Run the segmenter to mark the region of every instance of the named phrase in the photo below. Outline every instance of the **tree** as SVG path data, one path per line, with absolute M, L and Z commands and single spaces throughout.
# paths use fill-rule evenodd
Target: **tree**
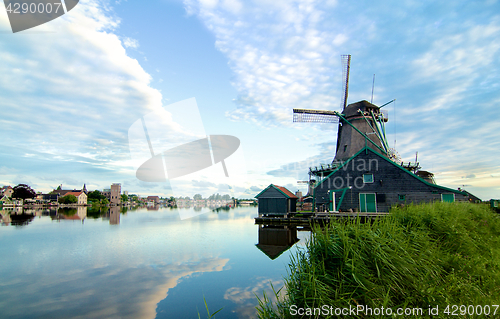
M 36 197 L 36 192 L 27 185 L 25 184 L 19 184 L 13 188 L 13 191 L 12 198 L 23 199 L 33 198 Z
M 107 197 L 101 194 L 101 192 L 97 190 L 94 191 L 89 193 L 88 195 L 88 199 L 91 201 L 99 201 Z
M 193 198 L 195 200 L 202 200 L 202 195 L 200 194 L 195 194 Z
M 58 202 L 62 204 L 68 204 L 77 203 L 78 201 L 77 197 L 71 194 L 66 195 L 61 197 L 59 197 Z
M 122 202 L 128 202 L 128 195 L 124 194 L 122 194 L 121 197 Z

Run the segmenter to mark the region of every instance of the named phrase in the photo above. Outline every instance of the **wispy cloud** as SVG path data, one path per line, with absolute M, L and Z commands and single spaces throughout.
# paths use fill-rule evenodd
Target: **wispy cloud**
M 237 89 L 239 94 L 236 100 L 237 109 L 227 114 L 230 118 L 254 121 L 263 121 L 267 124 L 290 123 L 290 109 L 294 107 L 304 107 L 312 105 L 318 108 L 332 108 L 334 104 L 330 96 L 332 85 L 337 84 L 331 78 L 331 66 L 338 64 L 338 46 L 347 41 L 347 35 L 323 31 L 328 22 L 325 9 L 334 9 L 335 3 L 320 6 L 314 1 L 275 1 L 271 2 L 261 1 L 244 2 L 234 1 L 196 1 L 186 0 L 185 4 L 189 13 L 196 14 L 216 36 L 216 47 L 228 57 L 230 67 L 234 70 L 235 78 L 233 84 Z
M 0 56 L 2 60 L 0 67 L 0 104 L 3 108 L 0 123 L 1 144 L 5 146 L 15 146 L 23 148 L 34 154 L 76 162 L 83 162 L 98 167 L 109 166 L 119 170 L 126 167 L 128 158 L 127 129 L 140 116 L 161 106 L 161 93 L 149 86 L 152 78 L 135 60 L 126 54 L 125 47 L 137 47 L 137 42 L 129 38 L 122 42 L 115 32 L 120 22 L 98 1 L 89 0 L 82 2 L 67 15 L 36 28 L 43 33 L 3 34 L 0 38 Z M 0 16 L 0 28 L 7 29 L 8 25 L 7 15 L 2 12 Z

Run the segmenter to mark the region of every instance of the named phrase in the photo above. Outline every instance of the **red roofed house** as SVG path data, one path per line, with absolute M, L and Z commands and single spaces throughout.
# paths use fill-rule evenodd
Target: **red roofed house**
M 148 196 L 147 199 L 148 204 L 149 202 L 153 202 L 154 204 L 158 204 L 160 203 L 160 199 L 159 196 Z
M 296 204 L 298 197 L 284 187 L 271 184 L 265 189 L 254 197 L 258 199 L 258 210 L 259 216 L 266 215 L 279 216 L 286 215 L 291 212 L 296 212 Z
M 84 191 L 80 191 L 76 192 L 68 192 L 63 196 L 71 195 L 75 195 L 73 196 L 77 197 L 77 205 L 86 205 L 87 203 L 87 196 Z

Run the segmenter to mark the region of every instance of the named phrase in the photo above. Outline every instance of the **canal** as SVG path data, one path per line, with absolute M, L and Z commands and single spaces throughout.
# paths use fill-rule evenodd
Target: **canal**
M 211 312 L 223 308 L 214 318 L 255 318 L 257 301 L 255 294 L 262 296 L 262 292 L 271 293 L 270 282 L 278 289 L 282 287 L 291 254 L 304 245 L 309 233 L 280 227 L 263 228 L 254 224 L 257 207 L 240 207 L 215 211 L 207 208 L 188 208 L 199 216 L 181 221 L 178 209 L 152 207 L 125 211 L 117 208 L 102 211 L 88 209 L 3 211 L 0 232 L 0 318 L 199 318 L 206 318 L 205 299 Z

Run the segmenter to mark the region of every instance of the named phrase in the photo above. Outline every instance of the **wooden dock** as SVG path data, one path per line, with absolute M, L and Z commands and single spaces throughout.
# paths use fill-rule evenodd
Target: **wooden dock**
M 347 218 L 350 219 L 354 219 L 358 218 L 365 219 L 372 219 L 386 216 L 389 213 L 384 213 L 364 212 L 360 213 L 342 212 L 319 212 L 315 213 L 290 213 L 286 216 L 260 216 L 255 218 L 255 224 L 272 225 L 272 224 L 279 225 L 308 225 L 312 223 L 328 223 L 332 220 L 343 219 Z

